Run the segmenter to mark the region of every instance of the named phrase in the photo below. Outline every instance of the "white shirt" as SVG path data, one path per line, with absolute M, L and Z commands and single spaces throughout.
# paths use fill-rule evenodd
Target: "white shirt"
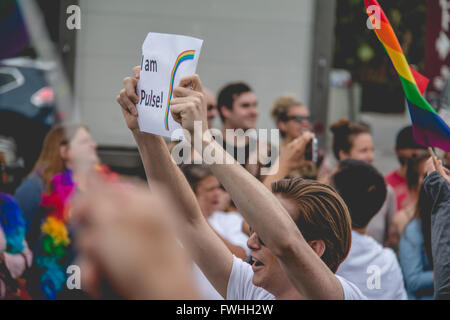
M 250 250 L 247 245 L 248 237 L 242 230 L 243 217 L 239 214 L 235 212 L 222 212 L 218 211 L 213 213 L 208 219 L 209 223 L 214 230 L 224 238 L 234 245 L 242 247 L 245 251 L 247 256 L 250 254 Z
M 201 270 L 197 265 L 198 264 L 193 263 L 193 273 L 197 290 L 198 290 L 199 296 L 201 300 L 224 300 L 223 298 L 216 290 L 206 277 Z
M 252 281 L 253 275 L 253 270 L 249 264 L 235 257 L 234 259 L 231 273 L 227 288 L 227 300 L 273 300 L 276 298 L 263 288 L 255 286 Z M 336 276 L 342 285 L 345 300 L 363 300 L 367 299 L 355 285 L 340 276 Z
M 403 300 L 408 298 L 405 291 L 402 272 L 395 254 L 392 249 L 383 247 L 371 237 L 352 231 L 352 245 L 348 256 L 340 266 L 336 274 L 346 278 L 356 284 L 361 291 L 370 299 L 377 300 Z

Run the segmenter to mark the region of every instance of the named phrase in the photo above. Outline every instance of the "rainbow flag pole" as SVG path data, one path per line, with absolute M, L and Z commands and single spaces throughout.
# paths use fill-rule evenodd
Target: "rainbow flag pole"
M 434 109 L 426 100 L 422 95 L 426 88 L 424 77 L 410 67 L 397 38 L 388 20 L 381 7 L 376 0 L 365 0 L 366 9 L 375 32 L 378 38 L 383 46 L 400 78 L 405 94 L 412 123 L 414 138 L 421 145 L 439 148 L 450 153 L 450 128 Z

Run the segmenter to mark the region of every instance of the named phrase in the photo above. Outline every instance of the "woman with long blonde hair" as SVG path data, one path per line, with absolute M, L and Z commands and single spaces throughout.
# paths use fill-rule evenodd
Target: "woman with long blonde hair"
M 67 168 L 73 165 L 80 153 L 84 156 L 89 158 L 91 162 L 98 163 L 98 157 L 96 153 L 96 144 L 92 139 L 87 128 L 81 125 L 74 124 L 70 125 L 57 125 L 52 128 L 45 137 L 40 155 L 33 169 L 26 179 L 22 182 L 16 190 L 15 195 L 16 200 L 23 214 L 28 229 L 27 238 L 31 248 L 34 245 L 36 235 L 32 233 L 33 226 L 39 224 L 38 212 L 42 198 L 42 194 L 51 192 L 51 180 L 56 174 L 64 172 Z M 84 149 L 77 151 L 73 147 L 73 138 L 78 135 L 81 137 L 81 145 Z

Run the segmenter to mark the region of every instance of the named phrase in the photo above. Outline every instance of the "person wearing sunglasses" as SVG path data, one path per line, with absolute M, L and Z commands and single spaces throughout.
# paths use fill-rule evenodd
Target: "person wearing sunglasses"
M 272 166 L 271 172 L 265 178 L 263 182 L 270 190 L 271 183 L 283 178 L 300 176 L 306 178 L 323 180 L 319 179 L 328 174 L 326 166 L 323 161 L 324 157 L 322 156 L 314 163 L 300 156 L 300 154 L 305 154 L 304 133 L 310 133 L 311 127 L 311 120 L 308 108 L 291 95 L 285 95 L 276 99 L 271 111 L 271 115 L 279 130 L 282 140 L 280 143 L 278 163 Z
M 280 132 L 280 134 L 283 139 L 281 146 L 282 148 L 295 139 L 302 135 L 302 133 L 311 129 L 310 115 L 307 107 L 290 95 L 286 95 L 278 98 L 275 102 L 272 109 L 271 114 Z

